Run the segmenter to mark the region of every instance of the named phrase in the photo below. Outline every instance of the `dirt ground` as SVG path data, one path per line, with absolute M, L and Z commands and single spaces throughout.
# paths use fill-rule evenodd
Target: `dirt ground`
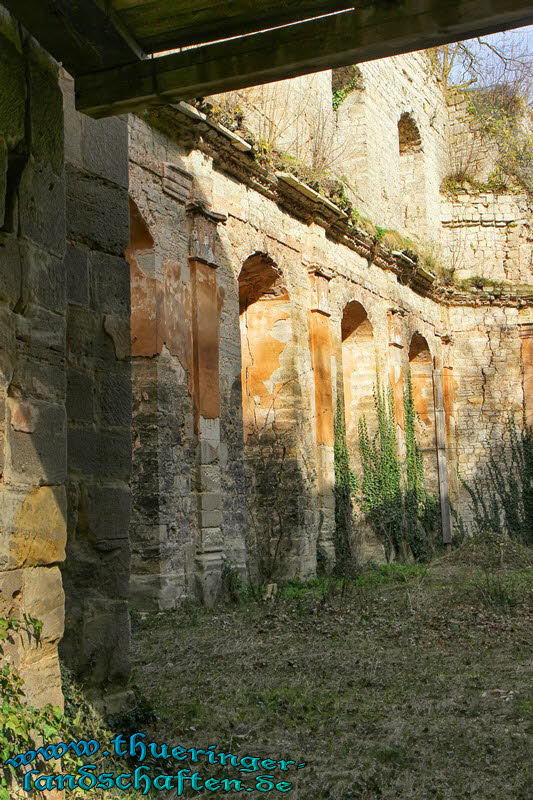
M 274 781 L 292 783 L 287 795 L 295 800 L 340 800 L 384 798 L 388 800 L 532 800 L 533 792 L 533 569 L 474 552 L 470 564 L 467 554 L 442 559 L 431 567 L 393 565 L 369 569 L 352 582 L 317 580 L 305 585 L 291 584 L 279 592 L 273 603 L 241 594 L 232 604 L 212 610 L 190 606 L 180 611 L 145 617 L 133 616 L 134 660 L 133 682 L 157 715 L 141 727 L 156 742 L 204 749 L 215 744 L 217 752 L 307 763 L 245 774 L 232 767 L 169 761 L 166 766 L 171 774 L 184 767 L 197 769 L 204 778 L 241 779 L 246 787 L 255 786 L 256 774 L 271 774 Z M 253 790 L 247 796 L 260 798 L 265 792 Z M 218 792 L 219 796 L 235 796 L 237 792 Z

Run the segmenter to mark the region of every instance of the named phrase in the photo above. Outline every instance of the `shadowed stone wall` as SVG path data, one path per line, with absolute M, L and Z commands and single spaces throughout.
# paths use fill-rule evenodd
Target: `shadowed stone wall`
M 65 251 L 65 185 L 63 159 L 63 112 L 56 65 L 35 41 L 25 35 L 0 6 L 0 462 L 0 615 L 31 615 L 43 621 L 42 641 L 38 647 L 26 634 L 13 634 L 13 645 L 6 644 L 6 654 L 19 669 L 33 702 L 62 704 L 57 646 L 64 630 L 64 597 L 59 564 L 65 557 L 67 514 L 66 481 L 67 477 L 66 400 L 66 286 L 63 262 Z
M 66 366 L 66 395 L 68 426 L 68 536 L 66 560 L 62 568 L 66 600 L 65 632 L 60 649 L 62 657 L 97 698 L 103 693 L 109 712 L 121 701 L 121 693 L 129 671 L 129 616 L 127 604 L 129 572 L 129 541 L 131 446 L 130 288 L 129 268 L 124 256 L 129 239 L 128 178 L 128 119 L 123 117 L 94 121 L 75 112 L 73 81 L 64 73 L 61 82 L 64 93 L 65 117 L 66 205 L 67 211 L 65 269 L 67 292 Z
M 58 646 L 61 639 L 62 657 L 89 686 L 94 695 L 106 694 L 112 710 L 128 674 L 129 620 L 127 611 L 130 444 L 131 414 L 129 272 L 123 256 L 128 240 L 127 181 L 127 123 L 125 119 L 94 123 L 73 111 L 73 84 L 66 75 L 60 80 L 65 93 L 65 114 L 57 64 L 0 8 L 0 615 L 30 615 L 44 622 L 40 645 L 23 633 L 6 644 L 5 654 L 21 672 L 29 699 L 35 704 L 62 704 Z

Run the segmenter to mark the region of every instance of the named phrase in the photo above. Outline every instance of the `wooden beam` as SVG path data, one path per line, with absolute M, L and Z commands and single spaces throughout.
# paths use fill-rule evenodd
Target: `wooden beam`
M 43 46 L 58 61 L 74 76 L 84 72 L 109 68 L 138 60 L 144 56 L 140 48 L 126 30 L 123 24 L 108 7 L 107 0 L 2 0 L 2 3 Z
M 96 117 L 108 116 L 138 109 L 146 104 L 163 104 L 183 99 L 228 91 L 380 58 L 527 24 L 533 19 L 529 0 L 399 0 L 393 4 L 376 5 L 237 39 L 190 49 L 182 52 L 80 77 L 77 83 L 77 109 Z
M 113 6 L 120 18 L 149 54 L 194 44 L 200 44 L 259 31 L 297 21 L 303 21 L 317 16 L 351 8 L 357 4 L 361 5 L 361 0 L 279 0 L 256 0 L 252 3 L 239 0 L 154 0 L 143 2 L 128 0 L 113 0 Z

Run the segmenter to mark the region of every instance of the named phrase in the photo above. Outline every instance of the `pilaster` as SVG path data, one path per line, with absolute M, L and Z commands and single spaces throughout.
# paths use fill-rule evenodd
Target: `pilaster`
M 196 447 L 194 490 L 197 519 L 196 554 L 196 578 L 198 593 L 205 604 L 212 604 L 221 590 L 221 580 L 224 555 L 220 462 L 220 400 L 219 377 L 219 306 L 216 270 L 218 265 L 215 259 L 217 226 L 226 221 L 226 215 L 211 211 L 201 202 L 191 202 L 187 207 L 189 222 L 189 261 L 192 291 L 193 394 Z
M 325 558 L 327 570 L 333 567 L 335 555 L 334 548 L 335 510 L 334 487 L 334 425 L 332 363 L 333 352 L 330 327 L 329 294 L 329 282 L 333 276 L 333 271 L 314 265 L 308 268 L 312 292 L 312 303 L 309 315 L 311 356 L 314 374 L 315 412 L 315 431 L 317 450 L 318 491 L 320 522 L 318 544 Z

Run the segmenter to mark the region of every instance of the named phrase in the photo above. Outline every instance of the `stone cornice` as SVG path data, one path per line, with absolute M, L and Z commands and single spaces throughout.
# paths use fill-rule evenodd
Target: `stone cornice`
M 229 174 L 250 188 L 268 198 L 293 216 L 307 224 L 312 222 L 324 228 L 328 237 L 352 250 L 371 264 L 395 274 L 402 285 L 407 286 L 421 296 L 427 297 L 444 306 L 482 306 L 523 307 L 533 305 L 533 291 L 522 292 L 511 287 L 497 292 L 479 291 L 477 295 L 452 287 L 447 287 L 437 283 L 434 276 L 401 251 L 394 252 L 384 247 L 369 233 L 349 224 L 347 214 L 293 176 L 289 179 L 286 173 L 277 174 L 252 159 L 252 151 L 245 151 L 240 144 L 240 138 L 202 114 L 193 115 L 179 105 L 154 107 L 145 112 L 144 117 L 149 123 L 161 128 L 182 147 L 199 150 L 212 158 L 214 167 Z M 234 139 L 239 139 L 238 147 Z

